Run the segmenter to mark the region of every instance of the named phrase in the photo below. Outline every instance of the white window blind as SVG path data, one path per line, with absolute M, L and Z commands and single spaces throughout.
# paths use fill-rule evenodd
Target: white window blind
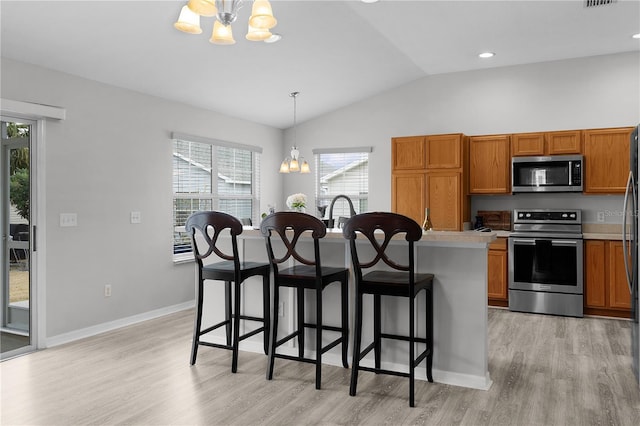
M 369 189 L 368 158 L 371 150 L 370 146 L 361 148 L 337 149 L 318 149 L 314 150 L 316 178 L 316 203 L 319 211 L 326 220 L 329 215 L 329 206 L 336 195 L 345 195 L 351 199 L 356 213 L 368 212 L 368 195 Z M 333 210 L 333 219 L 350 216 L 349 204 L 344 198 L 336 199 Z
M 215 210 L 225 212 L 234 216 L 246 223 L 255 221 L 258 217 L 259 195 L 260 149 L 249 146 L 185 135 L 173 134 L 173 251 L 175 256 L 191 252 L 190 237 L 184 228 L 187 218 L 196 211 Z

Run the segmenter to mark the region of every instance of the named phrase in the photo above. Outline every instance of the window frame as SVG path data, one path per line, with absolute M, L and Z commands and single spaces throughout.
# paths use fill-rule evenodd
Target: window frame
M 254 223 L 259 215 L 260 195 L 260 176 L 262 147 L 225 141 L 180 133 L 174 131 L 171 135 L 172 153 L 172 171 L 175 176 L 176 170 L 173 161 L 176 155 L 175 145 L 177 141 L 201 144 L 211 145 L 210 192 L 175 192 L 175 177 L 172 177 L 172 249 L 174 262 L 179 263 L 193 260 L 192 249 L 189 242 L 189 249 L 183 246 L 183 250 L 175 251 L 178 246 L 176 233 L 186 233 L 184 226 L 177 224 L 176 205 L 176 200 L 209 200 L 212 210 L 219 210 L 220 201 L 227 200 L 251 200 L 251 219 Z M 218 184 L 220 159 L 216 154 L 218 147 L 228 148 L 248 151 L 251 155 L 251 192 L 247 194 L 230 194 L 219 191 Z
M 322 155 L 331 154 L 367 154 L 367 171 L 366 178 L 367 190 L 364 195 L 361 191 L 357 194 L 353 193 L 345 193 L 340 195 L 346 195 L 352 200 L 356 213 L 362 213 L 364 204 L 368 206 L 369 194 L 370 189 L 369 184 L 370 179 L 368 165 L 370 157 L 370 153 L 373 152 L 373 148 L 369 146 L 368 147 L 326 148 L 313 149 L 315 168 L 315 200 L 316 204 L 315 208 L 324 204 L 323 202 L 326 201 L 327 209 L 333 198 L 339 194 L 321 195 L 321 167 L 320 163 Z M 323 216 L 328 218 L 329 212 L 328 209 Z M 334 210 L 334 219 L 338 218 L 337 217 Z

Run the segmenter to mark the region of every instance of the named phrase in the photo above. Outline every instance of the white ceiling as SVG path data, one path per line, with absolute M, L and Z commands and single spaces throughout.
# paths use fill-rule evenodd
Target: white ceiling
M 274 45 L 244 40 L 251 8 L 247 1 L 233 27 L 236 44 L 231 46 L 212 45 L 208 42 L 214 18 L 202 18 L 203 35 L 187 35 L 172 28 L 185 1 L 2 1 L 0 5 L 0 31 L 2 56 L 276 127 L 285 129 L 293 124 L 293 105 L 289 92 L 300 91 L 297 103 L 298 123 L 428 75 L 640 50 L 640 40 L 631 38 L 631 34 L 640 33 L 640 0 L 619 0 L 611 5 L 585 8 L 584 0 L 554 1 L 433 1 L 382 0 L 373 4 L 352 1 L 271 0 L 278 25 L 271 31 L 283 34 L 283 40 Z M 495 58 L 482 60 L 477 54 L 484 51 L 496 52 Z

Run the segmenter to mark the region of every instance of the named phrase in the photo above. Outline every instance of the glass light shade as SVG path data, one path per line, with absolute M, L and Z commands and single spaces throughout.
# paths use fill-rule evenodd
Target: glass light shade
M 193 34 L 199 34 L 203 32 L 200 26 L 200 16 L 192 11 L 186 4 L 182 8 L 177 22 L 174 23 L 174 27 L 179 30 L 186 33 Z
M 267 29 L 267 30 L 255 28 L 250 25 L 248 27 L 248 31 L 246 35 L 246 39 L 252 41 L 262 41 L 267 39 L 271 37 L 272 33 Z
M 286 159 L 281 163 L 281 164 L 279 172 L 282 173 L 289 173 L 289 165 Z
M 217 15 L 217 9 L 215 5 L 215 0 L 189 0 L 187 5 L 190 10 L 199 15 L 209 17 Z
M 255 0 L 253 4 L 252 10 L 252 14 L 249 20 L 249 25 L 256 28 L 263 29 L 268 29 L 272 28 L 276 26 L 277 22 L 273 15 L 272 8 L 268 0 Z
M 299 163 L 297 159 L 292 159 L 289 164 L 289 170 L 292 172 L 296 172 L 300 171 Z
M 217 19 L 214 24 L 213 31 L 212 35 L 209 41 L 214 44 L 229 45 L 236 43 L 233 38 L 232 29 L 230 25 L 225 26 L 220 22 Z
M 309 173 L 311 172 L 309 164 L 306 160 L 304 160 L 301 166 L 300 174 L 301 173 Z

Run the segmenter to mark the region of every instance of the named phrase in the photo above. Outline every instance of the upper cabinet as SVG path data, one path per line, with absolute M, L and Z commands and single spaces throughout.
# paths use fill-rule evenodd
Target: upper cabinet
M 443 135 L 434 135 L 425 137 L 426 145 L 426 169 L 458 169 L 462 167 L 463 156 L 462 154 L 463 146 L 462 139 L 463 135 L 459 134 L 447 134 Z
M 510 177 L 511 154 L 510 145 L 510 135 L 492 135 L 490 136 L 474 136 L 470 137 L 469 146 L 469 194 L 505 194 L 511 192 Z
M 400 137 L 392 138 L 392 170 L 412 170 L 425 169 L 426 165 L 425 136 L 412 136 L 410 137 Z
M 583 149 L 584 159 L 584 192 L 596 194 L 610 193 L 625 193 L 627 179 L 629 172 L 630 142 L 630 137 L 633 127 L 621 128 L 597 129 L 584 131 L 584 145 Z
M 558 155 L 577 154 L 581 153 L 582 139 L 582 131 L 578 130 L 570 131 L 543 132 L 531 133 L 520 133 L 511 135 L 512 156 L 529 156 Z

